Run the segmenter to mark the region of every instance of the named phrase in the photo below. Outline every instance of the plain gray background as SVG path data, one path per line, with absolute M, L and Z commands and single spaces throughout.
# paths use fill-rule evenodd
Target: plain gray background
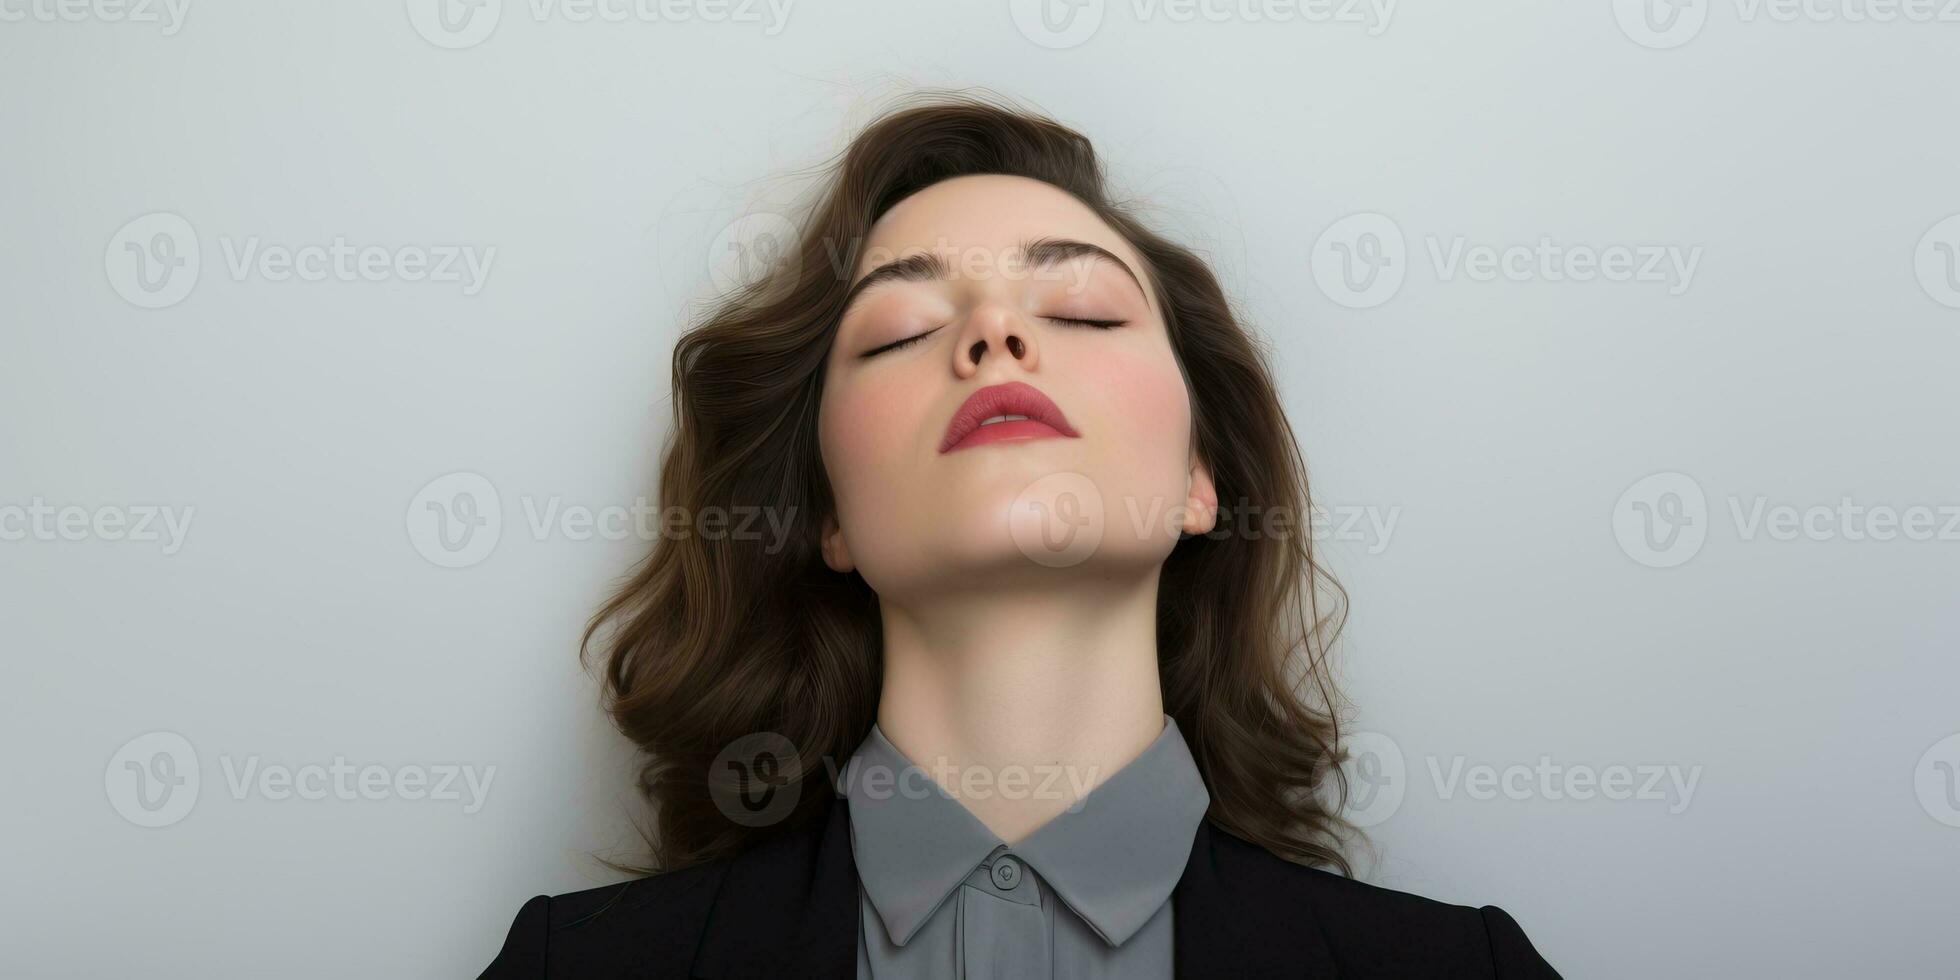
M 1960 11 L 1884 0 L 1445 2 L 1155 3 L 840 3 L 651 5 L 614 21 L 536 0 L 441 12 L 427 2 L 98 4 L 0 0 L 0 330 L 0 602 L 7 798 L 0 810 L 0 972 L 10 977 L 467 976 L 488 962 L 523 899 L 613 880 L 589 855 L 630 853 L 629 759 L 574 658 L 580 624 L 645 543 L 580 523 L 650 492 L 673 337 L 795 186 L 781 175 L 822 161 L 890 97 L 913 86 L 986 86 L 1053 113 L 1094 138 L 1121 190 L 1210 258 L 1273 356 L 1328 522 L 1323 550 L 1354 598 L 1342 669 L 1355 703 L 1369 879 L 1453 902 L 1502 904 L 1567 977 L 1947 977 L 1960 959 L 1960 602 L 1959 220 Z M 277 263 L 339 242 L 374 259 L 302 278 Z M 431 529 L 442 509 L 479 521 L 467 547 Z M 445 254 L 475 254 L 488 270 L 434 275 Z M 375 782 L 322 783 L 335 761 Z

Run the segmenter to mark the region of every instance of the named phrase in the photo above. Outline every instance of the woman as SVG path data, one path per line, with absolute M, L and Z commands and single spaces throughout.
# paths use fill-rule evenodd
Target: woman
M 1335 695 L 1325 661 L 1341 596 L 1312 557 L 1305 472 L 1266 366 L 1204 264 L 1111 201 L 1089 141 L 1055 122 L 985 100 L 932 98 L 877 119 L 850 144 L 792 249 L 678 342 L 673 373 L 674 430 L 660 478 L 664 514 L 762 514 L 789 538 L 736 533 L 732 516 L 666 535 L 587 631 L 587 650 L 602 658 L 609 712 L 647 756 L 641 785 L 656 809 L 652 875 L 524 905 L 487 976 L 962 977 L 1557 976 L 1503 910 L 1452 906 L 1355 882 L 1344 856 Z

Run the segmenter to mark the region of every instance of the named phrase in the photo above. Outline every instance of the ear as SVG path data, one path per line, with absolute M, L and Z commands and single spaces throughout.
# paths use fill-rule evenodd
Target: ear
M 842 573 L 851 571 L 855 568 L 844 536 L 834 514 L 824 517 L 821 534 L 820 547 L 825 564 L 834 571 Z
M 1216 489 L 1207 466 L 1194 451 L 1191 458 L 1188 482 L 1189 486 L 1184 512 L 1183 534 L 1198 535 L 1208 533 L 1216 526 L 1218 502 Z

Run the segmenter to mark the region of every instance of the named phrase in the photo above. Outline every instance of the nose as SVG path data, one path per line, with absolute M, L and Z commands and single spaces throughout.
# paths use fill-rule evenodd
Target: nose
M 1002 305 L 987 304 L 975 309 L 970 317 L 965 342 L 956 352 L 956 372 L 963 378 L 972 377 L 989 359 L 1003 357 L 1016 361 L 1023 370 L 1033 370 L 1038 359 L 1038 348 L 1025 320 L 1012 309 Z

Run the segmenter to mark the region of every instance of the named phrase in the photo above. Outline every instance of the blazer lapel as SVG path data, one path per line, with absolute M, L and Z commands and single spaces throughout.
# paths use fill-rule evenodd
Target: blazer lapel
M 1200 823 L 1187 867 L 1173 894 L 1174 952 L 1175 975 L 1182 980 L 1209 978 L 1337 978 L 1338 966 L 1306 902 L 1292 896 L 1293 867 L 1261 848 L 1212 827 L 1208 820 Z
M 773 980 L 784 976 L 855 980 L 860 908 L 859 885 L 851 848 L 847 806 L 835 798 L 809 824 L 752 847 L 732 860 L 714 901 L 692 971 L 696 976 L 732 980 Z

